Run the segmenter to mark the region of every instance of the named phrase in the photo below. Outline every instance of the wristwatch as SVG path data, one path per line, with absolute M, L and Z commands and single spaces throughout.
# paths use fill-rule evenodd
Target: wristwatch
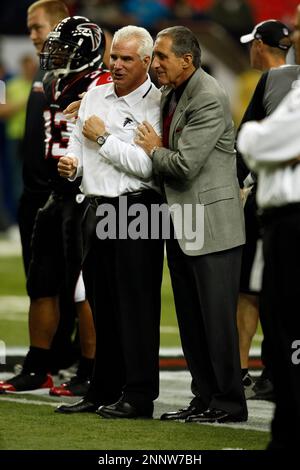
M 100 147 L 102 147 L 106 141 L 107 139 L 111 134 L 107 132 L 104 133 L 104 134 L 97 137 L 96 141 Z
M 149 155 L 151 159 L 152 157 L 153 159 L 154 153 L 159 147 L 158 146 L 154 146 L 151 150 Z

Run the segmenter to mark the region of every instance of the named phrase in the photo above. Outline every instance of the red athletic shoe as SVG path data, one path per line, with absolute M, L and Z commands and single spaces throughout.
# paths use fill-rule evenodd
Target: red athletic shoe
M 70 381 L 64 383 L 59 386 L 55 387 L 52 387 L 49 392 L 50 395 L 55 396 L 85 396 L 88 390 L 90 384 L 90 380 L 80 378 L 77 376 L 73 376 Z
M 50 388 L 53 387 L 53 382 L 52 378 L 50 374 L 39 374 L 33 372 L 29 373 L 22 373 L 13 377 L 6 381 L 0 381 L 0 393 L 11 392 L 17 392 L 30 391 L 38 389 Z

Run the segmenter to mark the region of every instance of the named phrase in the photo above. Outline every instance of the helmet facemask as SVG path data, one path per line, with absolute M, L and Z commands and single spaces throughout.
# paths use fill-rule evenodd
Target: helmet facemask
M 80 47 L 79 45 L 63 42 L 58 39 L 52 39 L 50 36 L 46 41 L 40 54 L 40 64 L 42 70 L 55 70 L 58 75 L 64 75 L 76 70 L 76 53 Z
M 58 76 L 65 76 L 70 73 L 79 72 L 89 67 L 92 67 L 100 63 L 103 50 L 105 46 L 105 38 L 100 28 L 92 23 L 87 22 L 87 19 L 79 17 L 71 17 L 64 20 L 56 26 L 55 30 L 49 33 L 48 37 L 44 44 L 43 48 L 40 54 L 40 65 L 42 70 L 53 71 Z

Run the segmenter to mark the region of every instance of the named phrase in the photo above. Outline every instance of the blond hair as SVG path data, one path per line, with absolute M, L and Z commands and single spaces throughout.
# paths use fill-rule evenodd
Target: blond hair
M 57 0 L 38 0 L 29 6 L 27 10 L 27 14 L 32 14 L 36 9 L 42 8 L 51 21 L 52 24 L 55 24 L 59 22 L 70 15 L 68 8 L 64 2 Z

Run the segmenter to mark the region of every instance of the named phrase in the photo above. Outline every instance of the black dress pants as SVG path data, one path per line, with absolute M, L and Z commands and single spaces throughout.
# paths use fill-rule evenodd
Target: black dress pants
M 96 356 L 94 372 L 90 389 L 86 397 L 91 401 L 100 404 L 112 403 L 122 397 L 133 405 L 142 408 L 157 398 L 159 391 L 159 331 L 161 302 L 160 297 L 163 263 L 163 243 L 162 239 L 123 238 L 118 235 L 120 225 L 126 220 L 120 216 L 119 198 L 99 198 L 98 204 L 92 204 L 86 216 L 86 223 L 91 230 L 91 219 L 94 219 L 94 228 L 91 238 L 90 248 L 84 263 L 83 273 L 88 297 L 94 314 L 96 329 Z M 95 225 L 104 218 L 94 216 L 98 205 L 109 204 L 116 210 L 116 237 L 99 239 L 95 232 Z M 148 190 L 136 195 L 127 195 L 128 209 L 133 209 L 134 204 L 142 204 L 147 208 L 149 227 L 151 226 L 150 215 L 151 204 L 161 204 L 161 197 L 155 191 Z M 135 219 L 129 216 L 127 226 Z
M 193 392 L 197 394 L 197 398 L 205 407 L 220 409 L 228 412 L 233 415 L 247 417 L 247 409 L 242 384 L 236 318 L 237 296 L 238 298 L 242 246 L 223 251 L 200 256 L 189 256 L 183 253 L 176 240 L 169 240 L 167 244 L 168 263 L 172 282 L 175 304 L 183 350 L 190 371 L 193 379 Z

